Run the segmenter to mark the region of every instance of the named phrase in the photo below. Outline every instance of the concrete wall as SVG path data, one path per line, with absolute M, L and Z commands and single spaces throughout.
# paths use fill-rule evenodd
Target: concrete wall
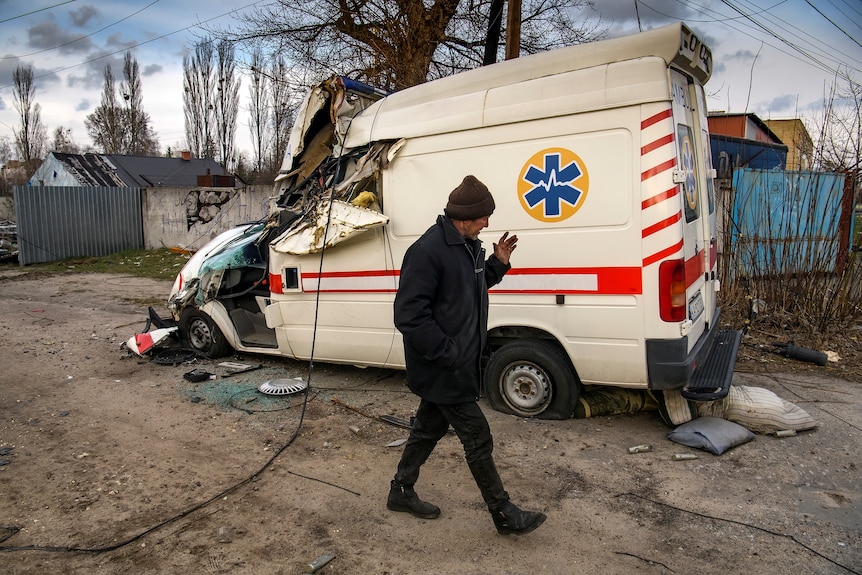
M 146 249 L 178 247 L 197 250 L 218 234 L 241 224 L 256 221 L 268 215 L 272 185 L 262 185 L 239 188 L 149 188 L 142 190 L 142 200 L 144 243 Z
M 14 201 L 12 196 L 7 197 L 0 197 L 0 221 L 16 221 L 14 209 Z

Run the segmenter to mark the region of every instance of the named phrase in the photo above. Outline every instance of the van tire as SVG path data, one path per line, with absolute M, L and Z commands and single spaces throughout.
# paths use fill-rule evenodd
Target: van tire
M 232 348 L 225 338 L 221 330 L 208 315 L 196 309 L 189 307 L 183 311 L 179 324 L 179 333 L 183 345 L 208 358 L 213 359 L 231 354 Z
M 490 404 L 495 410 L 523 417 L 535 417 L 543 419 L 567 419 L 572 417 L 579 399 L 579 381 L 567 357 L 562 350 L 550 343 L 540 340 L 516 340 L 505 344 L 493 352 L 484 370 L 484 390 Z

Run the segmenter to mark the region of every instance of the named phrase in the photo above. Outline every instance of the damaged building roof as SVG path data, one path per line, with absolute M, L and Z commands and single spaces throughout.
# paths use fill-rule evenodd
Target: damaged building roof
M 191 159 L 111 154 L 71 154 L 52 152 L 48 156 L 30 179 L 29 184 L 35 186 L 103 186 L 130 187 L 191 187 L 198 186 L 198 176 L 224 174 L 224 168 L 213 159 Z

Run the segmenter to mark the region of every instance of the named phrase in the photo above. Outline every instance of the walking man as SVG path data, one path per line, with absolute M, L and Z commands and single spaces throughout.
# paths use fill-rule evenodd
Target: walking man
M 393 480 L 387 502 L 388 509 L 430 519 L 440 516 L 439 507 L 419 499 L 414 489 L 420 469 L 451 425 L 463 444 L 466 461 L 500 534 L 526 534 L 540 526 L 547 517 L 541 512 L 522 511 L 508 499 L 492 457 L 493 441 L 488 423 L 478 404 L 481 383 L 480 360 L 487 338 L 488 287 L 499 283 L 510 268 L 509 259 L 517 243 L 517 237 L 504 232 L 487 261 L 478 235 L 488 224 L 496 204 L 487 186 L 469 174 L 451 193 L 443 215 L 406 251 L 401 270 L 400 284 L 394 303 L 395 325 L 403 335 L 408 386 L 420 399 L 413 426 Z

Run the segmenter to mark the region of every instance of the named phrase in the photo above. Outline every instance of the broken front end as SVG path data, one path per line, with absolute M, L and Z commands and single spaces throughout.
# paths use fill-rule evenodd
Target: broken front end
M 285 277 L 285 259 L 317 254 L 362 232 L 385 224 L 389 219 L 382 213 L 377 186 L 378 173 L 393 150 L 392 143 L 375 143 L 348 150 L 343 145 L 351 120 L 384 95 L 377 90 L 341 77 L 333 77 L 317 86 L 308 93 L 292 130 L 283 164 L 275 182 L 275 202 L 267 219 L 224 232 L 195 253 L 176 278 L 168 304 L 184 344 L 207 357 L 221 357 L 234 350 L 296 357 L 287 339 L 279 340 L 277 328 L 291 319 L 280 312 L 267 311 L 272 305 L 272 294 L 283 294 L 288 286 L 298 285 L 299 277 Z M 272 266 L 272 258 L 280 260 Z

